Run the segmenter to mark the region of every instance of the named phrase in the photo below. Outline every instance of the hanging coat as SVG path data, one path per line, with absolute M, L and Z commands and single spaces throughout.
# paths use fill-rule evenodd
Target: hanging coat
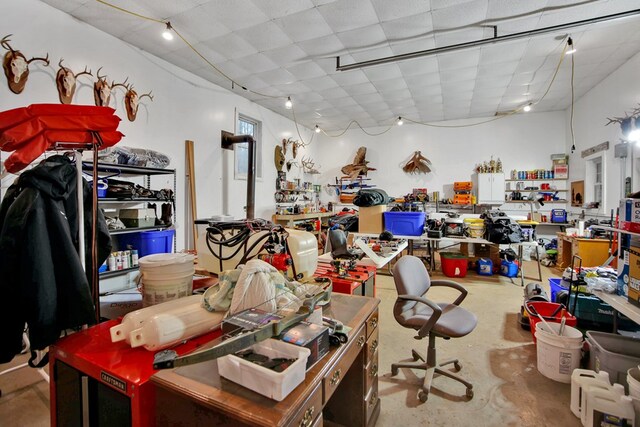
M 0 319 L 0 363 L 7 363 L 22 350 L 22 334 L 26 322 L 29 329 L 31 350 L 42 350 L 57 340 L 63 330 L 95 322 L 95 310 L 90 290 L 91 266 L 91 238 L 92 205 L 90 185 L 84 181 L 85 250 L 87 271 L 83 271 L 78 252 L 78 233 L 75 165 L 67 157 L 56 155 L 47 159 L 32 169 L 24 172 L 8 190 L 0 206 Z M 98 253 L 98 266 L 102 264 L 111 250 L 111 240 L 102 212 L 98 211 L 96 234 Z

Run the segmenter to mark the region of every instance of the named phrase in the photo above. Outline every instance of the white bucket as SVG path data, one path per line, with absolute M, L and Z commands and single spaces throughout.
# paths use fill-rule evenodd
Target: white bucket
M 195 257 L 191 254 L 179 253 L 165 253 L 161 254 L 154 254 L 139 258 L 141 286 L 144 307 L 191 295 L 193 286 L 193 275 L 195 272 L 194 261 Z
M 637 366 L 633 368 L 630 368 L 627 372 L 627 381 L 629 389 L 629 394 L 633 399 L 633 405 L 636 417 L 636 421 L 640 419 L 640 370 Z
M 551 332 L 543 322 L 536 323 L 537 355 L 537 367 L 539 372 L 550 379 L 560 382 L 566 383 L 570 383 L 573 370 L 579 367 L 581 355 L 583 336 L 581 332 L 575 328 L 565 325 L 563 333 L 563 336 L 557 336 L 560 326 L 558 323 L 548 323 L 549 327 L 553 329 L 556 333 Z
M 483 238 L 485 230 L 485 225 L 483 224 L 478 225 L 472 223 L 469 227 L 470 237 L 475 238 Z

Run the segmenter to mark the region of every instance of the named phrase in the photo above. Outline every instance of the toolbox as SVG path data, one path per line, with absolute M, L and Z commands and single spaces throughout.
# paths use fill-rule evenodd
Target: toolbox
M 551 212 L 551 222 L 554 223 L 566 223 L 567 221 L 567 213 L 565 209 L 552 209 Z
M 472 182 L 470 181 L 465 181 L 463 182 L 454 182 L 454 190 L 455 192 L 464 191 L 471 191 L 473 186 Z
M 326 277 L 332 279 L 333 285 L 333 291 L 348 294 L 375 297 L 375 280 L 376 268 L 372 266 L 357 265 L 354 269 L 348 270 L 346 276 L 339 276 L 332 264 L 318 264 L 315 274 L 316 277 Z

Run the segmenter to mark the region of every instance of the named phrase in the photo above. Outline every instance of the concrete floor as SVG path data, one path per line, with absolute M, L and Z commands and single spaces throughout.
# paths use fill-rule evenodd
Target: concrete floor
M 467 337 L 437 342 L 439 360 L 458 356 L 463 367 L 459 374 L 474 384 L 474 398 L 468 402 L 463 385 L 443 377 L 436 378 L 428 401 L 422 404 L 417 398 L 417 392 L 422 381 L 422 372 L 402 369 L 396 377 L 390 377 L 391 362 L 411 359 L 411 348 L 425 350 L 426 340 L 414 341 L 412 331 L 399 327 L 392 315 L 392 307 L 397 295 L 392 277 L 378 275 L 377 294 L 380 299 L 380 365 L 379 394 L 382 400 L 382 411 L 377 425 L 381 427 L 410 426 L 559 426 L 580 426 L 580 422 L 569 410 L 570 386 L 547 379 L 538 372 L 536 366 L 536 351 L 529 332 L 519 328 L 516 317 L 522 303 L 523 293 L 520 282 L 499 276 L 481 277 L 471 272 L 467 278 L 458 280 L 470 291 L 462 306 L 477 314 L 479 321 L 477 328 Z M 49 426 L 49 398 L 48 385 L 36 371 L 29 367 L 0 377 L 0 425 L 6 427 Z M 429 297 L 438 301 L 454 300 L 456 293 L 446 289 L 435 288 L 429 292 Z M 543 285 L 548 290 L 548 277 L 555 276 L 555 271 L 543 267 Z M 21 356 L 9 365 L 0 365 L 0 371 L 25 360 Z M 536 267 L 526 262 L 525 271 L 533 276 Z

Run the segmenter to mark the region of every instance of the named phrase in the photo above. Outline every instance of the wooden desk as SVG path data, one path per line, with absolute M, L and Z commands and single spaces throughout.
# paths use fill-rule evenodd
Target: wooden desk
M 371 426 L 376 423 L 380 410 L 380 400 L 378 396 L 378 299 L 333 293 L 330 305 L 324 307 L 324 315 L 336 318 L 352 328 L 348 343 L 332 350 L 307 372 L 305 380 L 280 403 L 222 378 L 220 387 L 214 387 L 178 374 L 173 370 L 158 371 L 151 379 L 156 386 L 156 424 L 160 426 L 188 425 L 257 426 L 310 426 L 322 425 L 324 419 L 348 426 Z
M 609 255 L 609 241 L 606 239 L 590 239 L 572 236 L 568 236 L 564 233 L 558 231 L 557 235 L 558 241 L 558 268 L 563 269 L 571 265 L 572 256 L 577 255 L 582 258 L 582 265 L 585 267 L 592 267 L 601 265 L 606 261 Z

